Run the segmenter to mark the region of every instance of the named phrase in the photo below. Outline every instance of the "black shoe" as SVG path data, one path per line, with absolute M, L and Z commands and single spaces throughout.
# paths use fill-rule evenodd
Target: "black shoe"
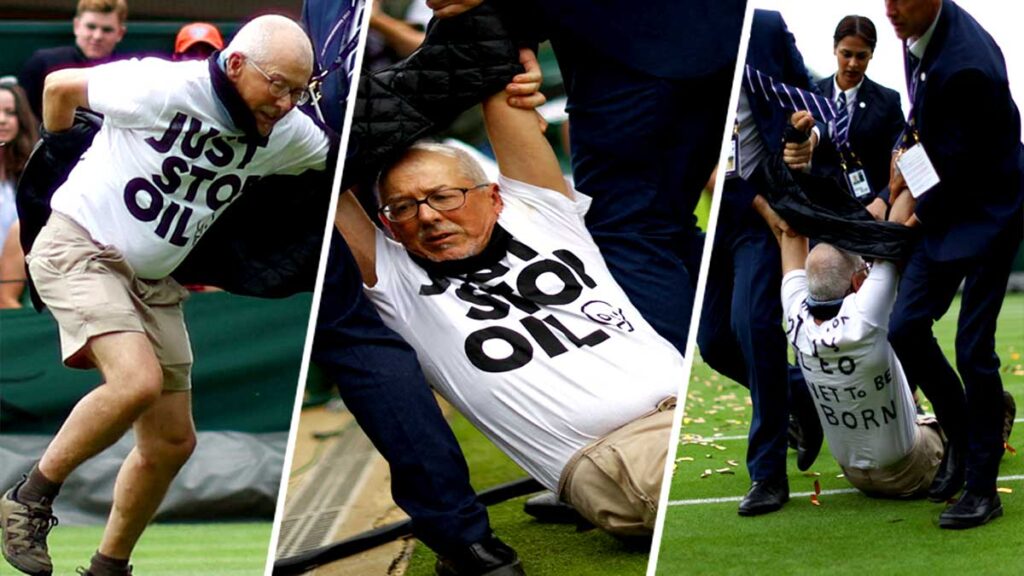
M 754 516 L 777 511 L 789 500 L 789 492 L 788 479 L 785 475 L 772 479 L 753 483 L 739 505 L 738 514 L 742 516 Z
M 961 450 L 954 448 L 952 443 L 947 442 L 945 448 L 944 455 L 937 472 L 928 490 L 927 497 L 931 502 L 945 502 L 958 493 L 965 483 L 965 463 Z
M 797 466 L 800 471 L 806 471 L 813 465 L 820 452 L 823 442 L 823 430 L 815 409 L 813 402 L 802 402 L 797 398 L 793 403 L 791 413 L 790 432 L 792 436 L 794 427 L 798 429 L 800 433 L 796 436 Z
M 945 510 L 939 517 L 939 527 L 949 529 L 965 529 L 980 526 L 1003 515 L 1003 508 L 998 493 L 987 496 L 980 496 L 965 490 L 960 500 Z
M 588 522 L 570 505 L 562 501 L 552 491 L 546 491 L 528 499 L 524 504 L 523 511 L 541 522 L 564 524 L 579 524 Z
M 1004 407 L 1003 441 L 1004 445 L 1008 443 L 1008 440 L 1012 431 L 1016 414 L 1016 404 L 1014 398 L 1009 392 L 1004 390 L 1003 392 L 1005 409 Z
M 435 571 L 438 576 L 526 576 L 516 551 L 492 534 L 484 540 L 448 556 L 438 556 Z

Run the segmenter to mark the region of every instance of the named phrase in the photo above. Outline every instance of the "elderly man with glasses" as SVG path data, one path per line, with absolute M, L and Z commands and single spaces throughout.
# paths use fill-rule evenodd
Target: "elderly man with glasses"
M 821 242 L 808 252 L 808 240 L 791 229 L 766 203 L 763 197 L 757 195 L 754 206 L 763 215 L 780 243 L 783 277 L 781 291 L 786 333 L 813 399 L 829 447 L 849 483 L 870 496 L 892 498 L 922 498 L 927 495 L 943 461 L 944 438 L 934 417 L 918 417 L 905 373 L 887 337 L 889 320 L 896 298 L 899 274 L 895 261 L 877 260 L 869 267 L 861 257 Z M 903 194 L 894 202 L 889 217 L 890 221 L 917 226 L 912 194 Z M 1013 422 L 1013 399 L 1007 398 L 1006 437 Z
M 493 442 L 531 475 L 597 526 L 617 535 L 650 535 L 655 517 L 669 440 L 674 399 L 684 381 L 683 359 L 677 350 L 647 323 L 612 277 L 583 221 L 591 200 L 568 186 L 534 112 L 508 106 L 509 94 L 526 99 L 539 87 L 539 67 L 531 51 L 520 51 L 525 70 L 508 88 L 484 101 L 484 118 L 502 177 L 490 183 L 478 165 L 462 151 L 435 144 L 416 144 L 379 176 L 380 222 L 387 231 L 376 228 L 350 191 L 340 196 L 336 224 L 359 266 L 366 291 L 386 323 L 415 347 L 429 382 Z
M 169 62 L 158 59 L 129 60 L 91 68 L 57 71 L 47 78 L 44 93 L 44 128 L 53 136 L 71 128 L 77 106 L 103 113 L 104 121 L 91 146 L 51 198 L 52 214 L 26 258 L 37 292 L 59 322 L 63 362 L 71 368 L 98 368 L 104 381 L 80 400 L 29 475 L 0 498 L 4 555 L 14 567 L 28 574 L 50 574 L 53 570 L 45 539 L 56 520 L 50 507 L 68 474 L 133 428 L 136 445 L 122 466 L 115 486 L 114 503 L 101 543 L 85 575 L 130 574 L 128 558 L 174 477 L 192 453 L 196 439 L 191 413 L 190 375 L 192 356 L 181 307 L 187 291 L 170 276 L 209 228 L 255 182 L 264 176 L 326 169 L 333 138 L 293 107 L 305 100 L 314 61 L 310 41 L 295 21 L 269 14 L 244 25 L 224 52 L 204 62 Z

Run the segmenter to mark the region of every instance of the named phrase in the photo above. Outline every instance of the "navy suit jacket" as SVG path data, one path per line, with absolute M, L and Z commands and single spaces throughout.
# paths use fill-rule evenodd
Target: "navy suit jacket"
M 653 0 L 640 7 L 628 3 L 590 0 L 518 0 L 512 4 L 521 7 L 520 13 L 529 15 L 528 25 L 539 27 L 540 39 L 550 39 L 561 64 L 565 53 L 571 52 L 574 59 L 586 58 L 599 63 L 616 63 L 659 78 L 694 79 L 710 75 L 726 67 L 731 68 L 736 59 L 746 0 Z
M 978 256 L 990 249 L 990 244 L 1000 232 L 1012 226 L 1020 228 L 1022 219 L 1021 208 L 1024 201 L 1024 148 L 1021 144 L 1021 124 L 1019 112 L 1011 97 L 1003 55 L 991 36 L 967 13 L 950 0 L 944 0 L 939 19 L 918 71 L 918 87 L 913 96 L 913 119 L 925 149 L 941 180 L 939 184 L 919 198 L 916 208 L 924 233 L 925 248 L 930 258 L 941 261 Z
M 793 37 L 779 12 L 757 9 L 754 13 L 746 58 L 746 64 L 784 83 L 812 91 L 816 91 Z M 792 113 L 760 96 L 751 94 L 745 79 L 743 85 L 755 124 L 770 153 L 781 153 L 783 133 Z M 751 209 L 751 204 L 756 193 L 752 186 L 738 179 L 729 179 L 722 199 L 733 214 L 740 215 Z
M 865 77 L 857 93 L 857 98 L 849 131 L 849 143 L 864 167 L 872 192 L 871 196 L 860 199 L 865 203 L 869 202 L 888 186 L 891 152 L 903 130 L 905 123 L 898 92 L 883 86 Z M 813 153 L 812 173 L 837 178 L 847 188 L 837 149 L 831 139 L 823 138 Z M 835 97 L 833 75 L 818 82 L 817 86 L 822 94 L 831 100 Z

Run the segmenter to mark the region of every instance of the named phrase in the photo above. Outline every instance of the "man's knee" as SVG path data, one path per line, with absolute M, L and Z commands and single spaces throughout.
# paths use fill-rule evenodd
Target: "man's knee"
M 987 374 L 998 373 L 999 367 L 999 360 L 994 349 L 994 340 L 981 338 L 974 334 L 965 334 L 965 330 L 958 330 L 955 340 L 955 349 L 957 369 L 962 378 L 977 374 Z
M 194 452 L 197 444 L 196 434 L 191 426 L 183 426 L 178 429 L 161 431 L 159 435 L 140 440 L 138 444 L 138 451 L 144 466 L 158 468 L 175 472 L 185 464 Z

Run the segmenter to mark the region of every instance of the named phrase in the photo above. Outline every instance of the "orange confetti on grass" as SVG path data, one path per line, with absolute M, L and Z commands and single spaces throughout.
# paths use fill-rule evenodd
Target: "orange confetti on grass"
M 1017 456 L 1017 452 L 1015 448 L 1007 442 L 1004 442 L 1004 449 L 1008 452 L 1013 456 Z
M 821 506 L 821 503 L 819 499 L 819 496 L 821 492 L 821 488 L 819 480 L 815 479 L 814 482 L 814 492 L 810 498 L 811 503 L 816 506 Z

